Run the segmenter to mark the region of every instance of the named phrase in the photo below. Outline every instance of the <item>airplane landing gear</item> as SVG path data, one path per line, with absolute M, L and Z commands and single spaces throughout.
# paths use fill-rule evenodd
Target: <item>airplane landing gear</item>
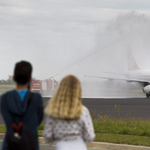
M 150 96 L 150 94 L 146 94 L 146 97 L 149 98 Z

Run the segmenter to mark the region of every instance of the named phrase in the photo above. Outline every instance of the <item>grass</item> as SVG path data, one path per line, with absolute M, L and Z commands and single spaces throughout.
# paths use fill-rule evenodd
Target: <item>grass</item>
M 42 123 L 38 126 L 38 130 L 43 130 L 44 129 L 44 125 L 46 124 Z
M 98 114 L 98 119 L 95 119 L 96 113 L 97 112 L 93 112 L 92 115 L 94 128 L 96 133 L 104 133 L 121 134 L 129 135 L 146 136 L 150 136 L 150 121 L 148 120 L 142 120 L 139 118 L 137 119 L 133 117 L 130 117 L 130 114 L 127 114 L 125 118 L 121 118 L 120 115 L 120 109 L 119 105 L 115 105 L 115 116 L 111 117 L 105 114 L 106 115 L 102 116 L 102 113 Z
M 93 141 L 98 142 L 106 142 L 111 143 L 124 144 L 137 145 L 146 146 L 150 146 L 150 138 L 149 136 L 145 136 L 131 135 L 118 134 L 106 133 L 95 133 L 96 135 L 95 140 Z M 5 133 L 6 129 L 5 126 L 0 126 L 0 133 Z M 41 138 L 42 136 L 43 130 L 38 130 L 38 134 Z M 42 127 L 44 125 L 43 123 Z M 39 128 L 41 128 L 40 126 Z
M 42 123 L 38 128 L 38 135 L 40 136 L 44 136 L 42 135 L 43 131 L 44 123 Z M 5 125 L 0 125 L 0 133 L 5 133 L 6 132 L 6 128 Z
M 120 111 L 120 106 L 115 105 L 114 116 L 111 116 L 111 117 L 106 114 L 104 115 L 101 113 L 97 115 L 98 117 L 96 118 L 96 111 L 92 112 L 92 116 L 94 128 L 96 136 L 95 141 L 107 142 L 111 143 L 126 144 L 137 145 L 150 146 L 150 120 L 142 120 L 139 118 L 131 117 L 129 112 L 124 119 L 120 117 L 121 109 Z
M 111 143 L 124 144 L 135 145 L 146 146 L 150 146 L 150 137 L 144 136 L 128 135 L 117 134 L 101 133 L 96 133 L 96 137 L 94 141 L 97 142 L 106 142 Z
M 125 120 L 111 119 L 107 119 L 105 120 L 95 120 L 93 121 L 94 127 L 96 133 L 106 133 L 119 134 L 132 135 L 145 136 L 149 136 L 150 138 L 150 121 L 143 121 L 139 119 L 140 120 Z
M 16 86 L 14 85 L 0 85 L 0 88 L 7 89 L 14 88 Z
M 6 131 L 6 127 L 4 125 L 0 125 L 0 133 L 5 133 Z
M 0 95 L 1 95 L 6 92 L 10 90 L 15 89 L 15 85 L 0 85 Z

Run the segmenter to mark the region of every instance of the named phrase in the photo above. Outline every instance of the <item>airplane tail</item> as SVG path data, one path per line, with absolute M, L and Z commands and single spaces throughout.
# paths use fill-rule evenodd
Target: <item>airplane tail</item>
M 134 58 L 131 50 L 129 45 L 126 46 L 127 50 L 127 59 L 128 67 L 128 71 L 139 70 L 140 70 L 140 69 L 137 64 Z

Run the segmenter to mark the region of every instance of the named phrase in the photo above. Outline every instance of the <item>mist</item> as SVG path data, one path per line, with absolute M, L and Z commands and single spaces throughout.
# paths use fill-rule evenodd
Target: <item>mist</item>
M 98 78 L 87 78 L 89 77 L 84 78 L 84 74 L 88 76 L 96 76 L 115 77 L 123 79 L 125 76 L 117 75 L 110 75 L 102 72 L 128 73 L 126 45 L 129 45 L 136 61 L 140 69 L 150 69 L 150 60 L 148 56 L 150 56 L 150 50 L 149 52 L 150 44 L 149 40 L 150 36 L 150 20 L 149 16 L 132 11 L 125 14 L 119 15 L 116 19 L 112 20 L 107 24 L 105 28 L 102 33 L 100 28 L 99 31 L 96 35 L 95 41 L 96 41 L 95 47 L 91 51 L 91 56 L 89 51 L 85 56 L 90 55 L 83 59 L 65 71 L 60 74 L 73 74 L 77 76 L 81 80 L 82 86 L 82 93 L 83 97 L 93 97 L 97 98 L 102 97 L 122 97 L 126 98 L 133 97 L 143 97 L 144 95 L 141 89 L 141 87 L 134 83 L 128 83 L 121 81 L 110 81 Z

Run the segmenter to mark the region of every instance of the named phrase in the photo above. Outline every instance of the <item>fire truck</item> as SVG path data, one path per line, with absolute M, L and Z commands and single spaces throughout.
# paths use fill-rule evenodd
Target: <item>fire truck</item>
M 39 80 L 32 80 L 31 83 L 31 89 L 33 92 L 37 92 L 41 94 L 43 96 L 52 96 L 56 89 L 58 85 L 58 83 L 55 79 L 51 78 L 53 79 Z

